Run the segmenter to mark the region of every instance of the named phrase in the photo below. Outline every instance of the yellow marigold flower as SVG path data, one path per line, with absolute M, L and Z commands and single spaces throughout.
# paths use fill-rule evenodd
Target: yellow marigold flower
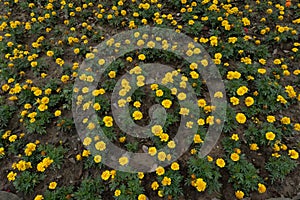
M 106 171 L 102 172 L 101 176 L 102 180 L 106 180 L 104 181 L 108 180 L 111 174 L 109 170 L 104 170 Z
M 294 126 L 294 130 L 296 131 L 300 131 L 300 123 L 295 123 Z
M 289 150 L 288 154 L 290 157 L 290 158 L 294 159 L 298 159 L 299 157 L 299 153 L 297 151 L 293 150 Z
M 216 161 L 217 166 L 221 168 L 225 167 L 225 163 L 226 164 L 224 160 L 225 159 L 220 158 L 219 157 Z
M 159 125 L 154 125 L 153 127 L 152 125 L 151 132 L 156 136 L 158 136 L 163 133 L 163 130 L 161 126 Z
M 5 152 L 4 147 L 0 147 L 0 156 L 6 155 L 5 154 Z
M 239 96 L 241 96 L 248 92 L 248 88 L 246 86 L 242 86 L 238 88 L 237 91 L 236 91 Z
M 133 104 L 134 107 L 139 108 L 141 105 L 142 104 L 138 101 L 135 101 Z
M 230 101 L 232 104 L 233 105 L 238 105 L 239 103 L 239 99 L 235 97 L 230 97 Z
M 214 95 L 215 98 L 223 98 L 223 93 L 219 91 L 217 91 Z
M 161 141 L 166 142 L 168 141 L 169 137 L 169 135 L 165 133 L 161 133 L 163 134 L 159 134 L 161 135 L 159 136 L 161 140 Z
M 186 94 L 182 92 L 177 95 L 178 100 L 185 100 L 186 98 Z
M 114 196 L 116 196 L 117 197 L 121 195 L 121 190 L 117 189 L 116 191 L 115 189 Z
M 82 155 L 84 157 L 88 157 L 90 155 L 90 151 L 88 150 L 83 150 Z
M 68 75 L 64 75 L 61 77 L 61 81 L 64 83 L 65 83 L 69 80 L 69 76 Z
M 280 59 L 276 59 L 272 62 L 276 65 L 277 65 L 281 64 L 281 60 Z
M 281 119 L 281 123 L 286 125 L 290 124 L 290 118 L 288 117 L 284 117 Z
M 252 97 L 248 97 L 245 99 L 245 103 L 247 107 L 248 107 L 254 104 L 254 99 Z
M 165 160 L 167 156 L 165 152 L 159 152 L 157 156 L 160 161 L 165 161 Z
M 168 99 L 164 99 L 166 100 L 163 100 L 161 104 L 162 104 L 164 108 L 170 108 L 172 104 L 172 101 Z
M 172 140 L 173 141 L 169 141 L 167 145 L 170 149 L 172 149 L 176 147 L 176 143 Z
M 195 134 L 194 137 L 194 143 L 201 143 L 204 141 L 200 138 L 202 137 L 198 134 Z
M 175 171 L 179 170 L 180 167 L 178 163 L 177 162 L 173 162 L 171 165 L 171 169 Z
M 142 112 L 138 111 L 134 111 L 132 115 L 132 116 L 134 119 L 135 120 L 140 120 L 144 117 L 143 116 Z
M 7 178 L 9 181 L 14 181 L 16 176 L 17 176 L 17 173 L 15 173 L 12 171 L 8 173 Z
M 197 102 L 199 107 L 203 107 L 202 108 L 206 106 L 206 102 L 205 99 L 199 99 Z
M 230 157 L 231 159 L 231 160 L 235 161 L 235 162 L 239 160 L 239 155 L 236 153 L 232 153 Z
M 110 71 L 108 74 L 108 76 L 112 79 L 116 77 L 116 72 L 114 71 Z
M 244 195 L 244 192 L 243 192 L 239 190 L 235 192 L 235 195 L 237 199 L 243 199 Z
M 36 200 L 44 200 L 44 197 L 42 195 L 38 195 L 33 199 Z
M 139 60 L 143 60 L 142 61 L 146 59 L 146 56 L 144 54 L 140 54 L 138 57 Z
M 138 197 L 138 200 L 147 200 L 147 199 L 146 195 L 142 194 L 141 193 Z
M 93 139 L 89 137 L 85 137 L 87 138 L 84 138 L 83 143 L 83 145 L 87 146 L 91 144 L 92 140 Z
M 267 132 L 265 135 L 266 139 L 270 141 L 274 140 L 276 136 L 273 132 Z
M 16 138 L 17 140 L 17 135 L 13 135 L 9 136 L 9 141 L 11 142 L 15 142 Z
M 106 149 L 106 145 L 105 142 L 101 141 L 100 141 L 95 144 L 95 148 L 100 151 L 104 151 Z
M 258 145 L 256 143 L 252 143 L 251 145 L 250 143 L 250 150 L 255 151 L 259 149 Z
M 93 130 L 95 128 L 95 124 L 91 122 L 90 122 L 87 127 L 89 130 Z
M 163 175 L 165 173 L 165 169 L 162 167 L 160 166 L 156 168 L 156 174 L 159 176 Z
M 100 163 L 102 159 L 103 158 L 99 155 L 95 155 L 97 156 L 94 156 L 94 162 L 96 163 Z
M 171 178 L 170 178 L 166 176 L 165 176 L 161 182 L 163 186 L 171 185 Z
M 275 116 L 269 116 L 271 115 L 267 116 L 267 121 L 270 123 L 272 123 L 276 121 L 276 120 Z
M 48 187 L 50 189 L 54 190 L 56 188 L 57 184 L 56 182 L 51 182 Z
M 152 190 L 157 190 L 159 186 L 158 182 L 156 181 L 154 181 L 151 185 Z
M 236 117 L 236 121 L 241 124 L 244 124 L 245 123 L 247 119 L 245 115 L 242 113 L 237 113 Z
M 238 134 L 232 134 L 231 139 L 237 141 L 239 140 L 239 138 Z
M 207 183 L 206 185 L 206 183 L 202 178 L 198 178 L 195 183 L 194 185 L 199 193 L 200 192 L 201 192 L 205 191 Z
M 180 110 L 179 114 L 182 115 L 183 115 L 187 116 L 189 113 L 189 109 L 187 108 L 180 108 Z
M 95 103 L 93 106 L 93 108 L 97 111 L 101 109 L 101 107 L 99 103 Z
M 207 161 L 210 162 L 212 162 L 213 161 L 213 157 L 212 157 L 208 155 L 207 157 Z M 224 166 L 225 166 L 225 165 L 224 164 Z
M 266 186 L 264 184 L 258 183 L 258 192 L 261 193 L 265 193 L 266 191 Z
M 119 164 L 123 166 L 127 164 L 129 160 L 128 159 L 127 157 L 120 157 L 119 160 Z
M 160 97 L 163 96 L 164 92 L 160 89 L 158 90 L 156 90 L 156 96 Z

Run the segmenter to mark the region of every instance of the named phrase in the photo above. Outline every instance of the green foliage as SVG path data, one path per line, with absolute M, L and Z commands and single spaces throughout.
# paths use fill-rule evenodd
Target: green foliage
M 297 167 L 297 162 L 294 160 L 285 155 L 281 155 L 279 158 L 274 157 L 270 157 L 268 161 L 265 166 L 266 170 L 270 173 L 270 179 L 272 184 L 276 181 L 283 181 L 286 176 L 293 170 Z
M 36 186 L 45 178 L 44 175 L 38 174 L 33 172 L 25 171 L 19 175 L 17 176 L 15 182 L 14 180 L 13 184 L 17 191 L 22 192 L 26 194 L 31 193 L 34 191 L 35 186 Z
M 54 190 L 52 190 L 54 191 L 46 190 L 44 194 L 44 198 L 48 200 L 61 200 L 66 199 L 67 196 L 71 196 L 71 195 L 73 192 L 73 186 L 61 186 L 63 187 L 58 187 Z
M 13 115 L 15 110 L 16 110 L 14 106 L 10 106 L 5 104 L 1 105 L 0 106 L 0 114 L 1 112 L 0 119 L 0 129 L 6 128 L 8 126 L 9 122 L 11 119 Z
M 116 174 L 116 175 L 111 181 L 109 185 L 110 190 L 113 191 L 117 190 L 117 189 L 121 190 L 121 195 L 117 197 L 115 197 L 115 199 L 122 200 L 133 200 L 137 199 L 138 195 L 143 193 L 144 191 L 144 189 L 140 183 L 140 181 L 137 175 L 137 174 L 118 171 Z
M 207 184 L 207 188 L 209 192 L 209 193 L 214 192 L 219 192 L 221 188 L 222 184 L 220 182 L 221 175 L 219 170 L 216 165 L 212 162 L 210 162 L 205 158 L 192 157 L 188 162 L 188 173 L 189 177 L 187 177 L 186 182 L 188 185 L 191 184 L 192 178 L 193 175 L 197 178 L 202 178 Z
M 83 179 L 79 187 L 75 193 L 74 194 L 74 198 L 77 200 L 102 200 L 104 189 L 105 189 L 101 179 L 101 177 L 91 178 L 90 176 L 89 178 Z

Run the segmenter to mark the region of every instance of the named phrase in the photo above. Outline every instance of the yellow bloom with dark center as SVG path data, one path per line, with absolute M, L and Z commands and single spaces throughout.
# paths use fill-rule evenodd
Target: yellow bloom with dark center
M 152 190 L 157 190 L 159 186 L 158 182 L 156 181 L 154 181 L 151 185 Z
M 156 96 L 160 97 L 163 96 L 164 92 L 163 91 L 159 89 L 160 90 L 156 90 Z
M 157 156 L 160 161 L 165 161 L 165 160 L 167 156 L 165 152 L 159 152 Z
M 99 155 L 95 155 L 97 156 L 94 156 L 94 162 L 96 163 L 100 163 L 102 159 L 103 158 Z
M 239 140 L 239 138 L 238 134 L 232 134 L 231 139 L 237 141 Z
M 177 96 L 178 100 L 185 100 L 186 98 L 186 94 L 182 92 L 180 92 Z
M 247 107 L 248 107 L 254 104 L 254 99 L 252 97 L 248 97 L 245 99 L 245 103 Z
M 189 113 L 189 109 L 187 108 L 180 108 L 179 114 L 182 115 L 187 116 Z
M 116 191 L 115 189 L 114 196 L 116 196 L 117 197 L 121 195 L 121 190 L 117 189 Z
M 236 162 L 237 161 L 239 160 L 239 155 L 236 153 L 232 153 L 230 157 L 232 161 Z
M 179 170 L 180 167 L 178 163 L 177 162 L 173 162 L 171 165 L 171 169 L 175 171 Z
M 171 149 L 175 148 L 176 147 L 176 143 L 172 140 L 168 142 L 167 146 Z
M 205 99 L 199 99 L 197 102 L 199 107 L 203 107 L 202 108 L 206 106 L 206 102 Z
M 264 184 L 258 183 L 258 192 L 261 193 L 265 193 L 266 191 L 266 186 Z
M 269 116 L 271 115 L 267 116 L 267 121 L 270 123 L 272 123 L 276 121 L 276 120 L 275 116 Z
M 146 195 L 142 194 L 141 193 L 138 197 L 138 200 L 147 200 L 147 199 Z
M 12 171 L 8 173 L 7 178 L 9 181 L 14 181 L 16 176 L 17 176 L 17 173 L 15 173 Z
M 273 132 L 268 132 L 265 134 L 265 138 L 270 141 L 274 140 L 276 136 Z
M 102 172 L 101 176 L 102 180 L 106 180 L 105 181 L 109 179 L 110 175 L 111 175 L 109 170 L 104 170 L 106 171 Z
M 87 127 L 89 130 L 93 130 L 95 128 L 95 124 L 91 122 L 90 122 Z
M 163 175 L 165 173 L 165 169 L 162 167 L 160 166 L 156 168 L 156 174 L 159 176 Z
M 248 92 L 248 88 L 246 86 L 242 86 L 238 88 L 237 91 L 236 91 L 239 96 L 241 96 Z
M 256 143 L 252 143 L 251 145 L 250 143 L 250 150 L 255 151 L 259 149 L 258 145 Z
M 162 142 L 167 142 L 169 138 L 169 135 L 167 133 L 163 133 L 159 135 L 160 138 Z
M 225 159 L 220 158 L 219 157 L 216 161 L 217 166 L 221 168 L 225 167 L 225 163 L 226 164 L 224 160 Z
M 198 192 L 202 192 L 205 191 L 207 183 L 206 185 L 206 182 L 201 178 L 197 178 L 195 184 L 194 185 L 196 188 Z
M 83 145 L 87 146 L 91 144 L 92 140 L 93 139 L 89 137 L 85 137 L 87 138 L 84 138 L 83 143 Z
M 299 153 L 297 151 L 293 150 L 289 150 L 288 155 L 291 157 L 289 158 L 295 159 L 295 160 L 299 158 Z
M 120 157 L 119 160 L 119 164 L 123 166 L 127 164 L 129 161 L 127 157 Z
M 161 102 L 163 103 L 161 103 L 164 108 L 170 108 L 172 104 L 172 101 L 168 99 L 166 99 Z
M 163 133 L 163 130 L 161 126 L 159 125 L 154 125 L 153 127 L 152 125 L 151 132 L 156 136 L 158 136 Z
M 235 192 L 235 195 L 237 199 L 243 199 L 244 195 L 244 192 L 243 192 L 239 190 Z
M 201 143 L 204 141 L 200 138 L 202 137 L 198 134 L 195 134 L 194 137 L 194 143 L 198 144 L 196 143 Z
M 142 61 L 146 59 L 146 56 L 144 54 L 140 54 L 138 57 L 139 60 L 143 60 Z
M 116 72 L 114 71 L 110 71 L 108 74 L 108 76 L 112 79 L 116 77 Z
M 135 120 L 140 120 L 144 117 L 143 116 L 142 112 L 138 111 L 134 111 L 132 115 L 132 116 L 134 119 Z
M 163 186 L 171 185 L 171 178 L 170 178 L 166 176 L 165 176 L 161 182 Z
M 241 124 L 244 124 L 245 123 L 247 119 L 245 115 L 242 113 L 237 113 L 236 117 L 236 121 Z
M 100 151 L 104 151 L 106 148 L 106 143 L 102 141 L 100 141 L 95 144 L 95 148 Z
M 291 123 L 289 122 L 291 122 L 289 117 L 284 117 L 281 119 L 281 123 L 287 125 Z
M 48 187 L 50 189 L 54 190 L 56 188 L 57 184 L 56 182 L 51 182 Z
M 7 139 L 11 142 L 15 142 L 16 138 L 17 140 L 17 135 L 13 135 L 9 136 L 9 139 Z

